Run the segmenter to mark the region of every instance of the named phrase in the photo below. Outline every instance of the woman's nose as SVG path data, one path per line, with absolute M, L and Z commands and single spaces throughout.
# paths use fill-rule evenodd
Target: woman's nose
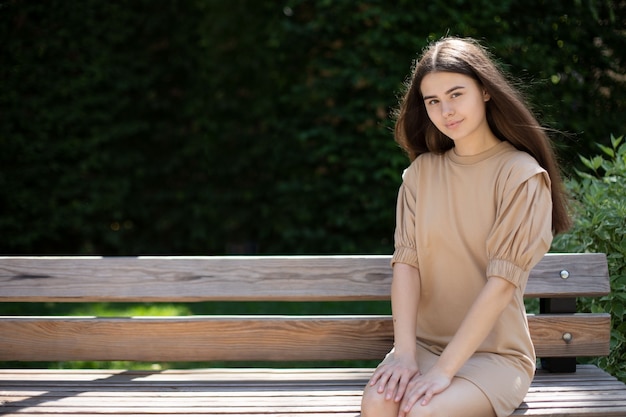
M 444 103 L 446 102 L 442 103 L 442 115 L 445 117 L 449 117 L 454 114 L 454 110 L 452 105 L 449 103 Z

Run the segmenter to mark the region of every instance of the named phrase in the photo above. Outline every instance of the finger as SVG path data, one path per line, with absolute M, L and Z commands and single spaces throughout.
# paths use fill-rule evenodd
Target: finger
M 404 394 L 403 401 L 400 405 L 400 410 L 405 414 L 409 412 L 423 395 L 425 391 L 420 387 L 419 389 L 411 390 L 410 395 Z
M 398 385 L 398 380 L 402 377 L 398 377 L 394 375 L 388 379 L 385 397 L 387 400 L 391 400 L 394 396 Z
M 385 375 L 389 373 L 387 365 L 382 365 L 375 369 L 374 373 L 369 383 L 373 386 L 383 379 Z
M 396 402 L 400 402 L 405 393 L 410 380 L 409 378 L 403 378 L 401 377 L 397 386 L 396 397 L 395 395 L 394 401 Z
M 422 406 L 426 406 L 434 396 L 434 391 L 431 389 L 430 389 L 425 392 L 423 399 L 421 403 Z
M 370 386 L 374 386 L 378 382 L 381 377 L 383 371 L 379 369 L 377 369 L 373 374 L 370 380 Z
M 411 410 L 413 406 L 412 404 L 411 406 L 410 400 L 409 400 L 406 395 L 404 398 L 403 396 L 403 400 L 399 406 L 398 411 L 398 416 L 401 417 L 406 417 Z
M 389 371 L 382 374 L 380 376 L 378 380 L 378 387 L 377 392 L 382 394 L 385 390 L 386 386 L 387 388 L 389 384 L 389 382 L 393 374 Z

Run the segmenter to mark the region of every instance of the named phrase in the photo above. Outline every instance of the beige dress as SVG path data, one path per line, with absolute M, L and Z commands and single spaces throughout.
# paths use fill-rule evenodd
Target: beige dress
M 517 287 L 513 300 L 506 308 L 485 340 L 457 375 L 474 383 L 488 396 L 498 416 L 508 416 L 523 400 L 534 374 L 536 360 L 525 313 L 523 294 L 531 268 L 542 258 L 552 242 L 550 181 L 547 174 L 529 154 L 516 150 L 509 142 L 502 142 L 483 153 L 471 156 L 458 156 L 453 149 L 442 155 L 427 153 L 417 158 L 404 173 L 398 197 L 394 255 L 391 261 L 413 265 L 420 270 L 421 286 L 417 317 L 417 338 L 420 366 L 423 371 L 432 365 L 452 338 L 470 307 L 485 284 L 488 277 L 495 276 L 508 280 Z

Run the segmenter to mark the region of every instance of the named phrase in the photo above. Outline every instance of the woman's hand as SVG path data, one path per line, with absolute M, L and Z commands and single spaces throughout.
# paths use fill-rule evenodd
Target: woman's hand
M 377 392 L 381 394 L 385 393 L 385 399 L 390 401 L 393 397 L 394 402 L 400 402 L 405 394 L 405 391 L 411 379 L 420 374 L 416 358 L 411 356 L 397 356 L 395 352 L 391 354 L 394 355 L 393 359 L 380 365 L 375 371 L 370 381 L 371 386 L 378 385 Z
M 404 417 L 414 406 L 421 398 L 420 405 L 426 406 L 434 396 L 442 392 L 450 386 L 452 378 L 440 370 L 436 366 L 423 375 L 415 375 L 409 382 L 401 402 L 399 410 L 399 417 Z

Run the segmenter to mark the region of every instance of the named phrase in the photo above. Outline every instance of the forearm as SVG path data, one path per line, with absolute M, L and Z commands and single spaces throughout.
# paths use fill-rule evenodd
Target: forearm
M 410 355 L 414 356 L 416 351 L 416 321 L 420 290 L 420 279 L 419 270 L 412 266 L 400 263 L 395 263 L 393 270 L 393 279 L 391 289 L 391 300 L 393 316 L 394 334 L 394 345 L 396 354 L 401 355 Z
M 450 377 L 454 376 L 468 359 L 472 356 L 491 331 L 500 315 L 510 302 L 516 289 L 514 285 L 501 278 L 494 277 L 489 279 L 487 283 L 474 302 L 455 335 L 442 354 L 436 365 L 441 370 Z

